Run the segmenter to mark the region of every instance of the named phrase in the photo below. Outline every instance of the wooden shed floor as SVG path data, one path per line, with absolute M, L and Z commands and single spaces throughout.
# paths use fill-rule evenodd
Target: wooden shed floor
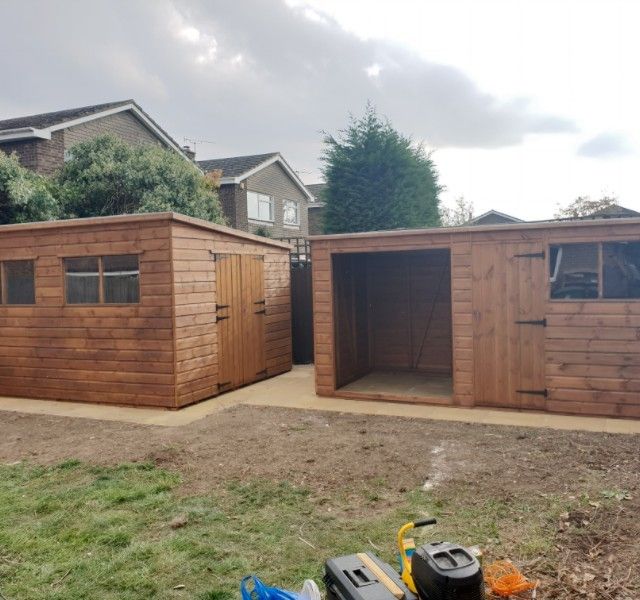
M 340 388 L 339 393 L 344 393 L 358 395 L 362 394 L 374 398 L 388 397 L 392 399 L 406 398 L 414 400 L 439 398 L 445 401 L 451 398 L 453 393 L 453 382 L 451 377 L 424 373 L 413 371 L 380 371 L 371 372 L 363 377 Z

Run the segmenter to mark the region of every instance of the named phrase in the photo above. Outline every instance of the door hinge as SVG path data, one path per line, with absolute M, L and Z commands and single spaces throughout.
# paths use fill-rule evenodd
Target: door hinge
M 522 324 L 535 325 L 545 327 L 547 326 L 547 321 L 545 317 L 544 319 L 536 320 L 516 320 L 515 323 L 518 324 Z
M 217 303 L 213 306 L 215 306 L 215 311 L 226 308 L 228 308 L 231 306 L 228 304 L 217 304 Z
M 546 255 L 545 254 L 545 250 L 540 252 L 518 254 L 513 255 L 516 258 L 539 258 L 544 259 Z
M 264 300 L 265 299 L 254 302 L 254 304 L 261 305 L 259 304 L 264 304 L 267 302 Z
M 262 310 L 254 312 L 254 314 L 266 314 L 266 309 L 262 309 Z
M 220 321 L 225 320 L 231 318 L 228 316 L 217 316 L 216 319 L 216 323 Z
M 516 393 L 523 394 L 533 395 L 537 395 L 545 397 L 545 398 L 548 397 L 548 391 L 549 390 L 546 389 L 542 390 L 516 390 Z

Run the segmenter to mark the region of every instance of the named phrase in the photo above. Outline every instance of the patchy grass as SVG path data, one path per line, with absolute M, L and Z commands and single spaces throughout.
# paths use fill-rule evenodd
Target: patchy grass
M 211 494 L 187 497 L 175 493 L 181 479 L 176 474 L 149 464 L 125 464 L 115 467 L 96 467 L 73 460 L 49 467 L 20 464 L 0 467 L 0 591 L 7 600 L 46 598 L 52 600 L 174 598 L 196 598 L 200 600 L 225 600 L 238 597 L 238 584 L 242 576 L 254 572 L 270 584 L 297 588 L 305 577 L 320 579 L 324 561 L 330 557 L 374 548 L 385 559 L 394 563 L 394 533 L 403 521 L 428 514 L 438 516 L 441 524 L 419 538 L 451 539 L 466 544 L 478 543 L 489 548 L 489 556 L 508 557 L 525 562 L 543 556 L 551 560 L 555 554 L 554 535 L 560 515 L 584 502 L 545 494 L 526 499 L 509 495 L 486 500 L 460 490 L 408 490 L 400 503 L 384 505 L 385 480 L 377 480 L 338 499 L 315 498 L 307 489 L 265 480 L 233 481 Z M 358 511 L 359 517 L 349 516 L 346 504 L 354 502 L 372 509 Z

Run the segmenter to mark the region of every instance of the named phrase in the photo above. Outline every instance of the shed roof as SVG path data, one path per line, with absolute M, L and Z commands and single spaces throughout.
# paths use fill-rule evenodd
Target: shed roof
M 361 239 L 381 237 L 427 235 L 443 235 L 474 234 L 482 232 L 503 231 L 517 231 L 555 229 L 587 228 L 602 225 L 615 226 L 640 225 L 640 217 L 619 218 L 596 218 L 585 220 L 566 219 L 554 221 L 543 221 L 481 225 L 468 225 L 449 227 L 438 227 L 418 229 L 400 229 L 366 232 L 361 232 L 317 235 L 308 237 L 311 241 Z
M 159 212 L 157 213 L 143 213 L 109 216 L 84 218 L 3 225 L 0 225 L 0 236 L 4 233 L 25 231 L 25 232 L 49 229 L 61 229 L 91 226 L 96 228 L 110 224 L 148 222 L 168 220 L 240 238 L 267 245 L 289 250 L 291 249 L 291 244 L 238 230 L 230 227 L 172 212 Z

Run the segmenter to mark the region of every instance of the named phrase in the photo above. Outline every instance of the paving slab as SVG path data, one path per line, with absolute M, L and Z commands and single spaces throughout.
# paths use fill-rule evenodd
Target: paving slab
M 288 373 L 201 402 L 177 411 L 147 408 L 122 407 L 84 403 L 0 397 L 0 410 L 32 414 L 116 421 L 147 425 L 173 427 L 184 426 L 230 407 L 243 404 L 249 405 L 388 416 L 397 416 L 413 418 L 526 427 L 542 427 L 563 430 L 576 430 L 613 433 L 640 434 L 640 420 L 571 416 L 510 410 L 432 406 L 428 405 L 318 397 L 314 391 L 313 365 L 296 367 Z

